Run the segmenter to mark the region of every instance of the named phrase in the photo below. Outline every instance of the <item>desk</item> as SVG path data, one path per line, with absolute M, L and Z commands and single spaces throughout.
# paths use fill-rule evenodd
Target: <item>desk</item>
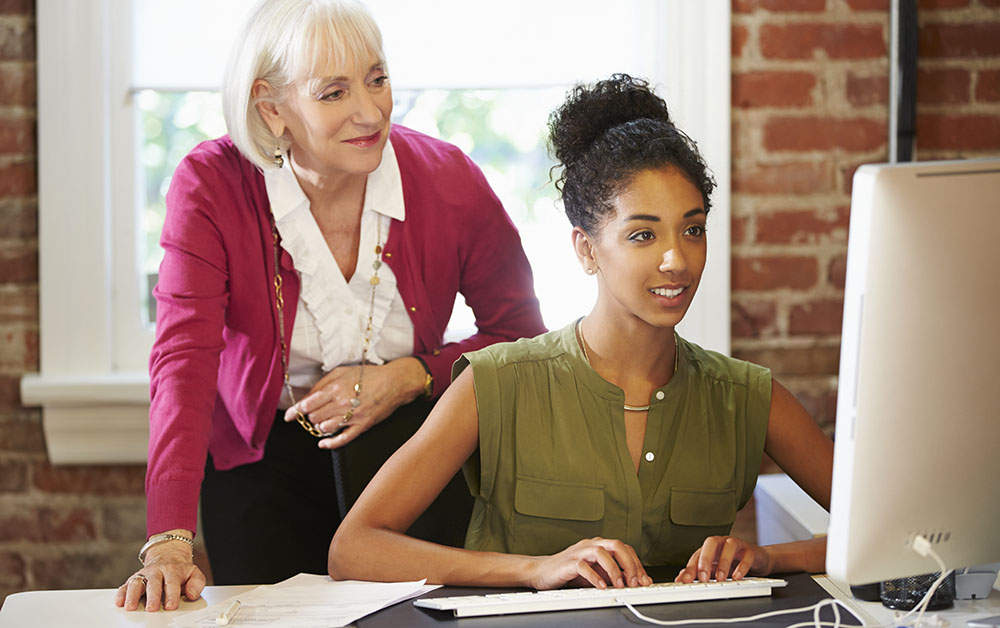
M 1000 615 L 1000 592 L 995 588 L 987 599 L 975 600 L 956 600 L 953 608 L 941 611 L 926 611 L 925 616 L 937 614 L 941 617 L 948 620 L 951 628 L 965 628 L 965 622 L 970 618 L 994 615 Z M 847 585 L 832 580 L 825 576 L 817 577 L 817 582 L 833 596 L 841 600 L 849 600 L 851 604 L 861 616 L 866 626 L 882 625 L 891 623 L 895 612 L 885 607 L 879 602 L 866 602 L 853 599 Z
M 182 598 L 180 610 L 169 612 L 146 613 L 142 611 L 128 612 L 113 605 L 115 589 L 97 589 L 23 592 L 9 595 L 0 610 L 0 628 L 49 628 L 68 627 L 133 628 L 143 627 L 156 628 L 166 628 L 179 612 L 200 610 L 256 587 L 247 585 L 243 586 L 215 586 L 207 587 L 199 600 L 190 603 Z
M 151 613 L 128 612 L 113 606 L 114 589 L 23 592 L 7 597 L 0 612 L 0 628 L 51 628 L 68 627 L 135 628 L 139 627 L 166 628 L 178 612 L 199 610 L 254 588 L 250 586 L 216 586 L 206 588 L 201 599 L 193 602 L 182 601 L 179 611 Z M 409 602 L 404 602 L 358 621 L 357 628 L 374 628 L 408 626 L 436 626 L 450 628 L 480 628 L 536 626 L 570 626 L 574 628 L 601 627 L 619 625 L 634 628 L 642 624 L 620 609 L 604 609 L 553 614 L 539 614 L 458 620 L 442 613 L 417 609 Z M 776 590 L 776 595 L 787 595 L 786 601 L 796 603 L 785 606 L 805 606 L 813 600 L 799 600 L 800 593 L 807 592 L 813 581 L 833 596 L 860 610 L 866 626 L 891 621 L 892 612 L 879 604 L 851 600 L 849 592 L 827 578 L 796 575 L 789 577 L 788 591 Z M 954 610 L 938 612 L 949 619 L 952 628 L 963 628 L 966 618 L 1000 613 L 1000 593 L 994 593 L 988 600 L 958 601 Z M 731 612 L 737 606 L 751 615 L 775 604 L 769 599 L 699 602 L 697 614 L 683 613 L 689 616 L 736 616 Z M 641 611 L 662 619 L 679 617 L 682 605 L 641 606 Z M 811 616 L 802 614 L 771 619 L 766 625 L 775 627 L 810 620 Z M 430 595 L 452 594 L 455 589 L 440 589 Z M 849 620 L 848 614 L 842 611 L 842 619 Z M 746 606 L 749 601 L 754 608 Z

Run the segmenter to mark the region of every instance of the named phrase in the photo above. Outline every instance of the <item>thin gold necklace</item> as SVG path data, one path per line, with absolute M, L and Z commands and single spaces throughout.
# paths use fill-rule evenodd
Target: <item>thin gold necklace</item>
M 291 406 L 296 408 L 296 420 L 307 432 L 317 438 L 325 438 L 336 433 L 325 433 L 309 420 L 298 408 L 289 377 L 288 362 L 288 348 L 284 333 L 283 314 L 284 305 L 280 267 L 280 236 L 272 219 L 271 223 L 275 260 L 275 274 L 273 282 L 275 288 L 283 373 L 283 381 L 291 402 Z M 377 233 L 374 251 L 376 257 L 372 263 L 373 273 L 369 281 L 371 288 L 367 324 L 364 332 L 359 377 L 353 388 L 354 394 L 350 401 L 350 408 L 341 421 L 340 426 L 346 426 L 361 403 L 362 382 L 371 341 L 373 327 L 374 307 L 376 288 L 380 282 L 378 272 L 382 264 L 381 257 L 382 249 L 381 226 L 381 216 L 376 215 Z
M 580 345 L 586 361 L 593 369 L 593 367 L 589 357 L 587 349 L 587 344 L 584 337 L 582 329 L 582 318 L 577 321 L 575 328 L 576 336 Z M 633 406 L 623 402 L 623 410 L 633 412 L 646 412 L 652 407 L 648 404 L 643 406 Z M 676 333 L 674 333 L 674 339 L 675 357 L 672 375 L 676 374 L 679 362 L 678 361 L 677 338 Z

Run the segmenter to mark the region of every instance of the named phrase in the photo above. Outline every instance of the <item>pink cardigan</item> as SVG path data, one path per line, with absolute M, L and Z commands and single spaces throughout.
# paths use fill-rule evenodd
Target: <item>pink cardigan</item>
M 269 206 L 263 176 L 226 137 L 197 145 L 175 170 L 167 197 L 167 214 L 161 238 L 164 256 L 154 294 L 157 300 L 156 338 L 150 357 L 150 439 L 146 482 L 148 534 L 176 528 L 194 530 L 207 451 L 211 453 L 216 468 L 225 469 L 261 460 L 283 383 L 273 284 L 274 259 Z M 434 376 L 434 395 L 439 395 L 450 380 L 450 367 L 460 354 L 498 342 L 533 336 L 544 331 L 529 267 L 516 230 L 478 168 L 456 147 L 397 125 L 390 132 L 401 173 L 406 214 L 405 221 L 393 221 L 382 257 L 397 277 L 397 286 L 413 322 L 415 354 L 425 361 Z M 443 334 L 460 291 L 476 315 L 478 333 L 458 343 L 443 344 Z M 286 339 L 291 337 L 300 285 L 289 254 L 281 252 Z

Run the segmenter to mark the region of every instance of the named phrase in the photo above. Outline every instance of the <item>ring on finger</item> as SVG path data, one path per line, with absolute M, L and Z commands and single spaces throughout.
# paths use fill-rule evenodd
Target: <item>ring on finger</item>
M 130 582 L 134 580 L 142 580 L 142 586 L 145 587 L 148 585 L 148 581 L 147 577 L 140 573 L 134 573 L 128 580 Z
M 341 426 L 348 424 L 348 423 L 351 419 L 352 418 L 354 413 L 353 409 L 347 411 L 340 423 Z

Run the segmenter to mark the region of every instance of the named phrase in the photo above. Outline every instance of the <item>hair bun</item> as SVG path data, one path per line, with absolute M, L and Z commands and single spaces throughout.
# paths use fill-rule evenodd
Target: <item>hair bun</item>
M 627 74 L 614 74 L 608 79 L 600 81 L 591 86 L 579 85 L 573 88 L 562 105 L 550 115 L 549 124 L 551 149 L 556 159 L 567 167 L 571 166 L 600 138 L 610 129 L 633 120 L 650 119 L 671 123 L 666 103 L 652 92 L 646 80 L 634 78 Z

